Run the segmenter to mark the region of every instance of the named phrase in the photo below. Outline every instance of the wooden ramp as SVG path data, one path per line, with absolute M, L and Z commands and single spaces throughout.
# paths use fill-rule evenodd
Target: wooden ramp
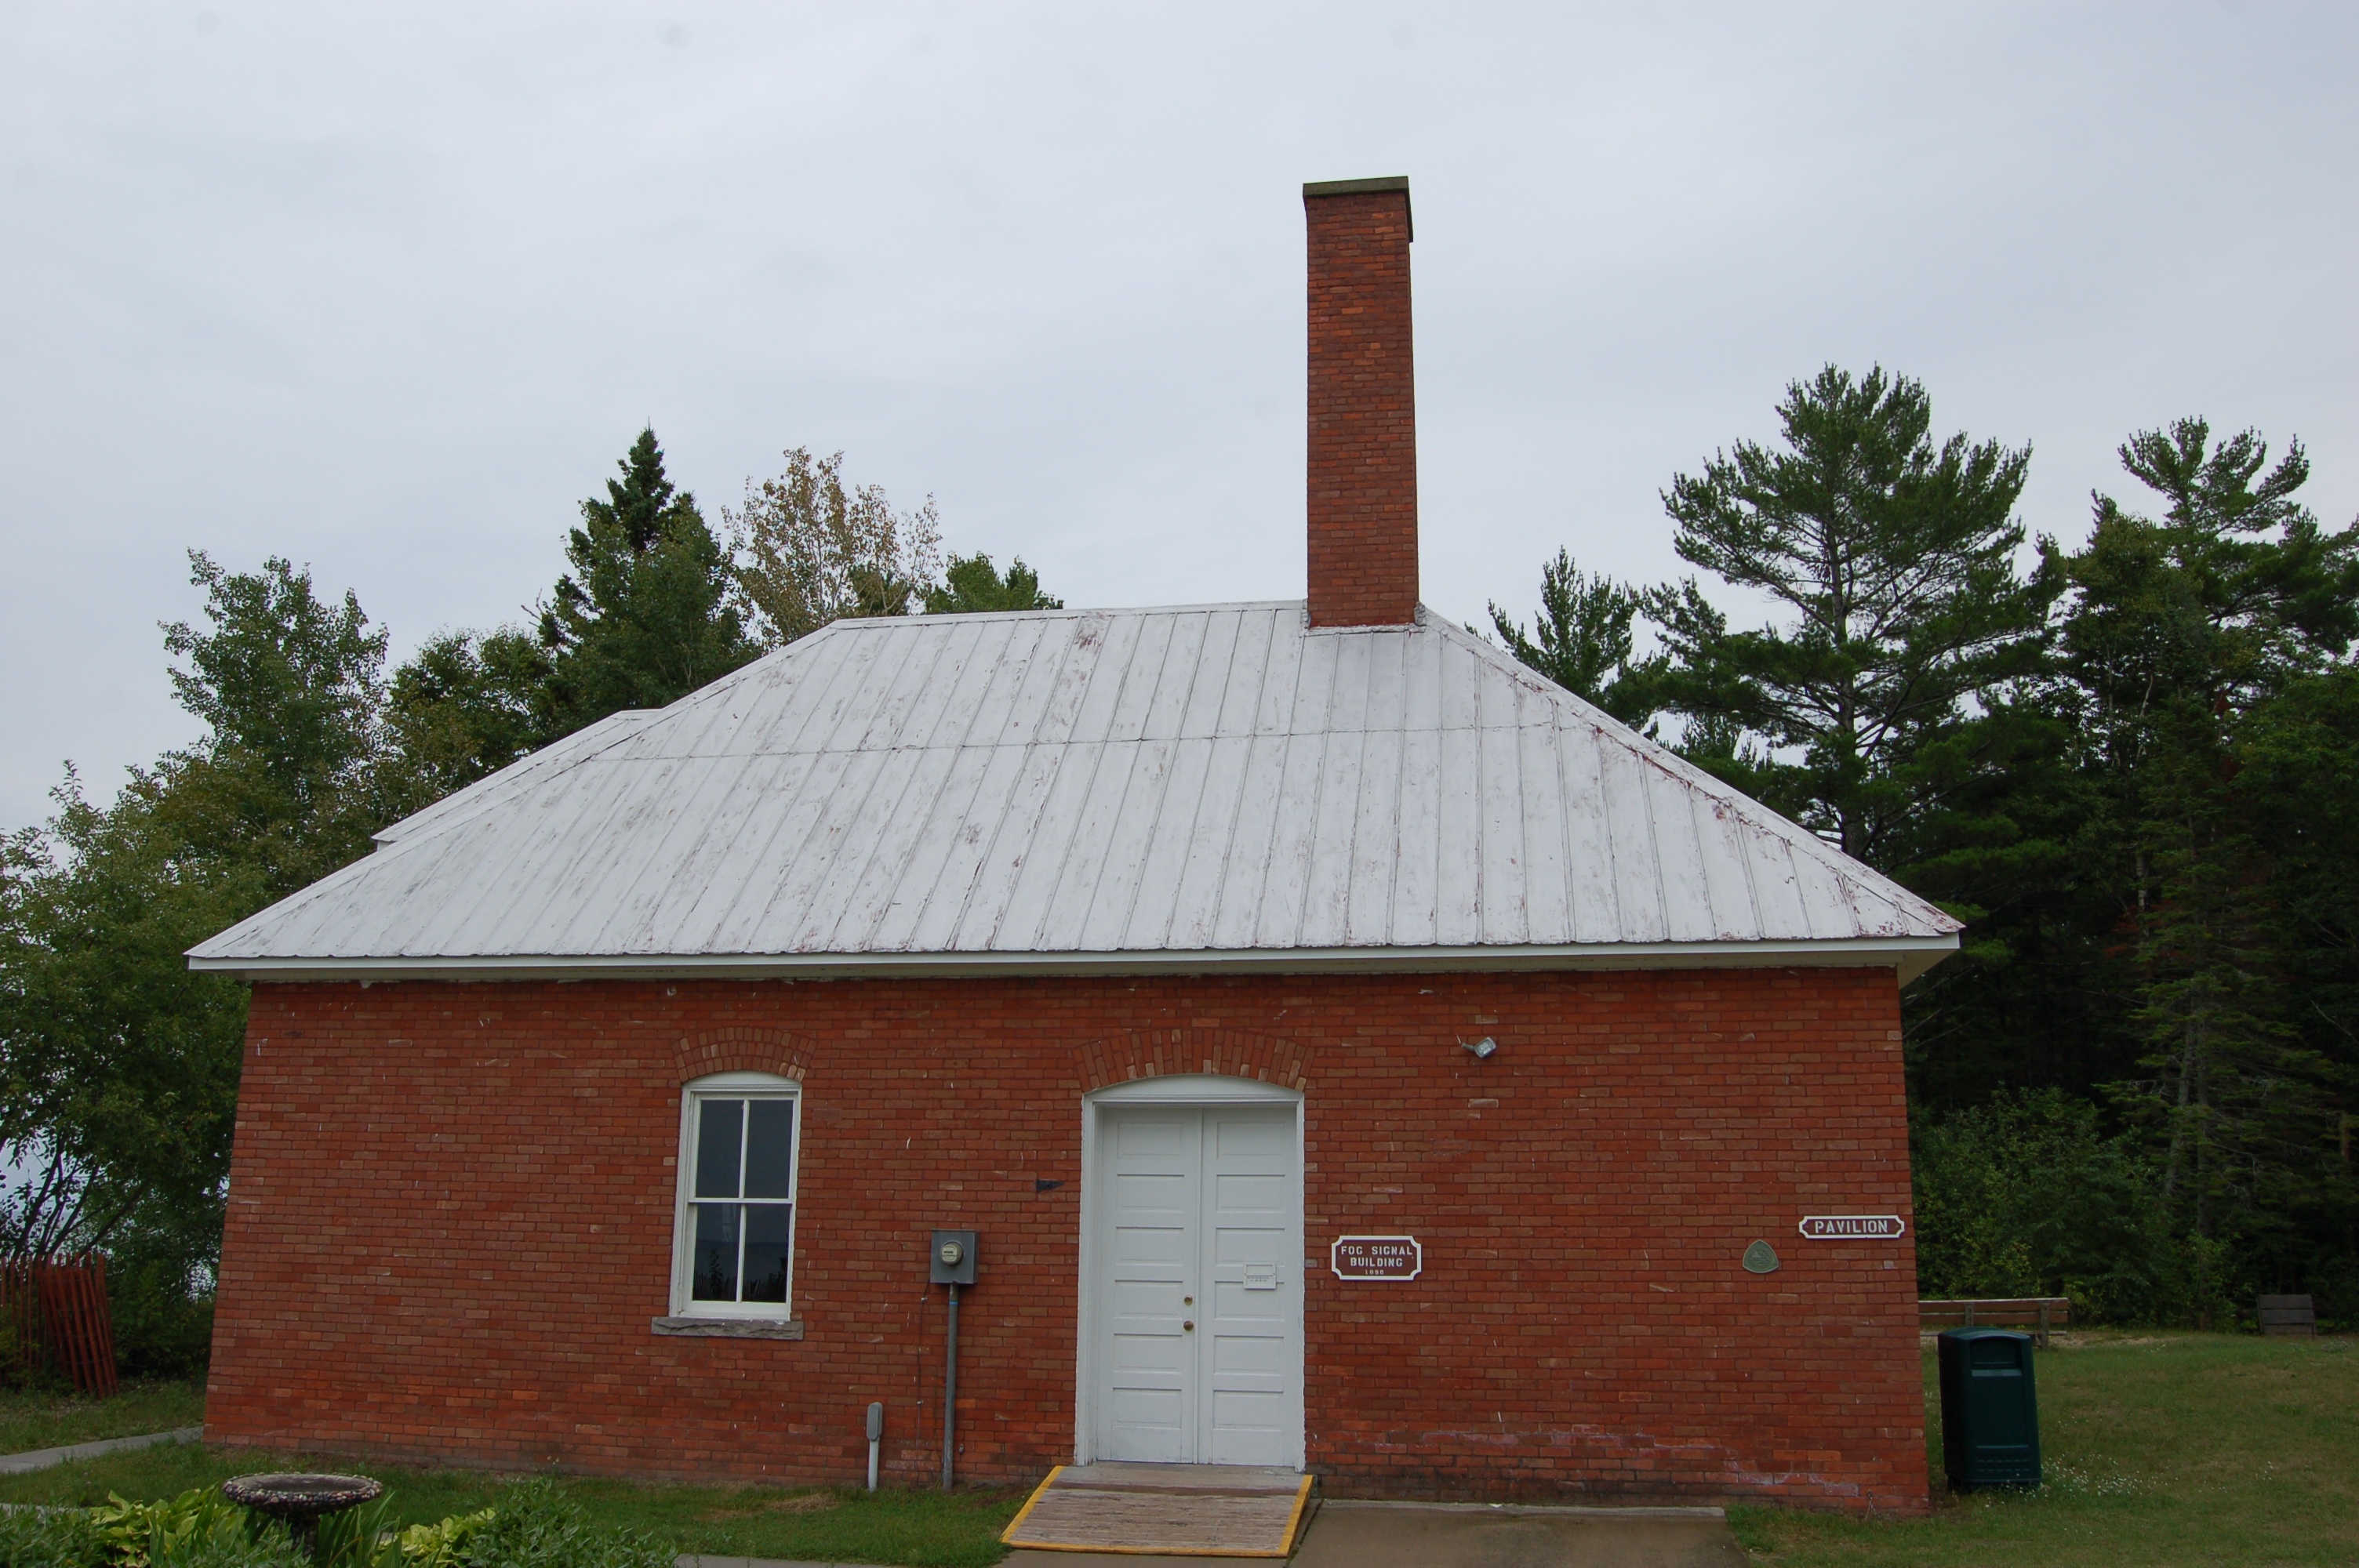
M 1041 1550 L 1172 1555 L 1283 1558 L 1290 1554 L 1307 1520 L 1313 1477 L 1284 1468 L 1226 1465 L 1099 1463 L 1056 1468 L 1039 1486 L 1000 1538 L 1006 1546 Z

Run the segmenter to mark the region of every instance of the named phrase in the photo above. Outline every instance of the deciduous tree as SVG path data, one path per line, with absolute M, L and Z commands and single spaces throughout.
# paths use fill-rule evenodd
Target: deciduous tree
M 381 746 L 385 641 L 348 592 L 340 602 L 317 598 L 309 574 L 274 557 L 256 573 L 234 573 L 192 554 L 193 581 L 206 592 L 201 623 L 166 627 L 176 695 L 207 728 L 200 741 L 134 773 L 110 804 L 89 802 L 70 773 L 49 823 L 12 835 L 0 857 L 0 1244 L 21 1251 L 106 1244 L 117 1250 L 117 1288 L 162 1293 L 122 1317 L 126 1336 L 158 1332 L 190 1354 L 202 1343 L 201 1305 L 187 1299 L 187 1283 L 217 1246 L 245 1016 L 245 986 L 225 977 L 190 972 L 186 948 L 367 850 L 372 776 Z M 125 1354 L 136 1366 L 154 1349 L 125 1338 Z
M 386 754 L 379 773 L 378 814 L 388 822 L 415 812 L 523 757 L 540 742 L 539 700 L 553 669 L 547 652 L 533 636 L 516 628 L 484 633 L 452 632 L 432 637 L 394 675 L 386 708 Z
M 174 857 L 260 868 L 272 896 L 294 891 L 365 851 L 374 819 L 367 786 L 381 747 L 386 633 L 373 629 L 350 590 L 336 603 L 316 597 L 310 573 L 274 557 L 256 573 L 233 573 L 191 551 L 191 581 L 206 592 L 203 628 L 179 622 L 165 628 L 167 650 L 186 662 L 168 675 L 180 704 L 208 727 L 197 746 L 164 756 L 148 787 L 158 832 L 169 841 Z
M 965 557 L 951 555 L 945 567 L 942 582 L 927 588 L 924 598 L 926 613 L 940 614 L 1062 609 L 1062 600 L 1041 592 L 1037 574 L 1020 557 L 1013 558 L 1003 576 L 986 553 Z
M 847 487 L 842 479 L 842 452 L 819 459 L 799 446 L 784 453 L 786 468 L 777 478 L 747 483 L 743 509 L 723 514 L 730 525 L 733 553 L 744 558 L 735 579 L 763 646 L 781 647 L 845 616 L 900 616 L 925 600 L 940 568 L 938 518 L 931 496 L 912 512 L 895 513 L 880 485 Z

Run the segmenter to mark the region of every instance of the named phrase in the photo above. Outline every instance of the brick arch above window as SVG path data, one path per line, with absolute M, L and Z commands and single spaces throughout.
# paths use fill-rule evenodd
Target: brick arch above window
M 708 1031 L 680 1041 L 675 1049 L 679 1081 L 682 1084 L 714 1074 L 728 1072 L 763 1072 L 802 1083 L 807 1071 L 810 1054 L 808 1042 L 786 1031 L 755 1026 L 738 1026 Z
M 1299 1090 L 1307 1089 L 1312 1056 L 1310 1047 L 1289 1040 L 1239 1031 L 1212 1028 L 1176 1028 L 1130 1032 L 1083 1044 L 1077 1051 L 1085 1092 L 1147 1078 L 1183 1074 L 1211 1074 L 1245 1078 Z

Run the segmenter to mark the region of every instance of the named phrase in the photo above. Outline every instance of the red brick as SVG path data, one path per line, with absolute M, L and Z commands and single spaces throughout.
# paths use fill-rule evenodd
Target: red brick
M 1309 617 L 1313 627 L 1410 624 L 1419 600 L 1419 552 L 1408 193 L 1397 189 L 1306 196 L 1309 256 L 1308 518 Z
M 925 1286 L 925 1235 L 938 1224 L 981 1230 L 983 1278 L 962 1304 L 960 1474 L 974 1481 L 1020 1481 L 1071 1457 L 1082 1093 L 1142 1075 L 1212 1069 L 1306 1090 L 1306 1235 L 1315 1256 L 1335 1234 L 1375 1229 L 1419 1236 L 1427 1271 L 1414 1284 L 1367 1287 L 1313 1274 L 1306 1296 L 1308 1456 L 1332 1495 L 1771 1498 L 1855 1509 L 1919 1510 L 1927 1498 L 1912 1255 L 1907 1245 L 1803 1243 L 1794 1227 L 1804 1212 L 1910 1213 L 1897 994 L 1888 969 L 1564 975 L 257 986 L 236 1137 L 208 1412 L 211 1440 L 516 1467 L 840 1483 L 864 1474 L 864 1408 L 887 1403 L 887 1476 L 916 1486 L 937 1471 L 943 1292 Z M 668 1309 L 680 1084 L 712 1071 L 756 1068 L 799 1076 L 807 1091 L 793 1309 L 809 1335 L 800 1342 L 656 1337 L 647 1322 Z M 1777 1248 L 1784 1269 L 1755 1277 L 1737 1260 L 1756 1237 Z M 1480 1064 L 1456 1044 L 1482 1033 L 1502 1048 Z

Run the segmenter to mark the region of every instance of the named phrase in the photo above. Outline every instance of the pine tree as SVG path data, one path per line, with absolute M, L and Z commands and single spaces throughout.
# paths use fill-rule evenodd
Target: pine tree
M 662 451 L 651 428 L 644 429 L 619 465 L 622 479 L 607 481 L 607 496 L 582 503 L 582 525 L 571 531 L 566 552 L 573 570 L 560 579 L 540 620 L 539 635 L 551 666 L 536 699 L 534 716 L 540 741 L 554 740 L 619 709 L 663 707 L 745 663 L 756 653 L 734 600 L 730 564 L 688 492 L 677 492 L 666 474 Z
M 1495 632 L 1517 660 L 1631 728 L 1647 729 L 1657 711 L 1657 693 L 1667 661 L 1661 654 L 1640 660 L 1634 655 L 1635 626 L 1642 600 L 1641 593 L 1605 576 L 1580 572 L 1567 551 L 1560 548 L 1554 561 L 1543 565 L 1540 610 L 1530 635 L 1494 600 L 1488 607 Z
M 2267 889 L 2284 941 L 2275 968 L 2299 993 L 2284 1011 L 2309 1053 L 2294 1064 L 2304 1070 L 2288 1093 L 2271 1096 L 2264 1135 L 2275 1157 L 2263 1167 L 2255 1205 L 2272 1223 L 2246 1227 L 2254 1277 L 2263 1290 L 2316 1292 L 2334 1316 L 2359 1315 L 2359 815 L 2350 808 L 2359 797 L 2359 668 L 2342 664 L 2293 680 L 2246 724 L 2233 789 L 2268 869 Z
M 2281 1225 L 2294 1167 L 2335 1138 L 2343 1106 L 2334 1054 L 2310 1033 L 2312 1001 L 2280 887 L 2308 853 L 2285 862 L 2258 830 L 2264 819 L 2237 781 L 2285 703 L 2332 674 L 2359 630 L 2359 534 L 2326 535 L 2294 497 L 2310 471 L 2298 442 L 2270 469 L 2267 443 L 2250 430 L 2215 444 L 2204 421 L 2189 419 L 2133 437 L 2120 450 L 2125 468 L 2167 503 L 2160 519 L 2149 521 L 2099 495 L 2092 540 L 2065 562 L 2075 595 L 2064 624 L 2065 665 L 2089 701 L 2090 764 L 2104 798 L 2088 834 L 2089 853 L 2111 881 L 2136 967 L 2136 1018 L 2148 1045 L 2139 1076 L 2115 1086 L 2122 1106 L 2155 1138 L 2164 1195 L 2184 1225 L 2191 1260 L 2250 1256 L 2258 1235 Z
M 2085 853 L 2086 830 L 2100 808 L 2100 794 L 2083 765 L 2082 704 L 2071 684 L 2042 675 L 1977 697 L 1977 710 L 1917 748 L 1901 775 L 1919 807 L 1889 847 L 1893 875 L 1967 924 L 1959 953 L 1906 989 L 1903 997 L 1911 1103 L 1951 1112 L 1978 1104 L 1999 1087 L 2054 1087 L 2085 1097 L 2130 1070 L 2146 1050 L 2129 1014 L 2134 979 L 2104 879 L 2090 874 Z
M 1958 720 L 1971 696 L 2038 668 L 2056 584 L 2049 571 L 2020 578 L 2014 562 L 2026 531 L 2011 515 L 2027 471 L 2029 452 L 1957 436 L 1933 443 L 1930 398 L 1920 384 L 1875 369 L 1860 379 L 1830 365 L 1810 382 L 1792 384 L 1778 409 L 1784 449 L 1742 440 L 1695 475 L 1678 475 L 1664 498 L 1680 557 L 1733 586 L 1767 595 L 1791 621 L 1786 625 L 1734 632 L 1694 581 L 1648 591 L 1645 603 L 1673 662 L 1663 680 L 1664 704 L 1694 726 L 1684 749 L 1836 840 L 1846 852 L 1880 865 L 1923 803 L 1901 780 L 1912 754 Z

